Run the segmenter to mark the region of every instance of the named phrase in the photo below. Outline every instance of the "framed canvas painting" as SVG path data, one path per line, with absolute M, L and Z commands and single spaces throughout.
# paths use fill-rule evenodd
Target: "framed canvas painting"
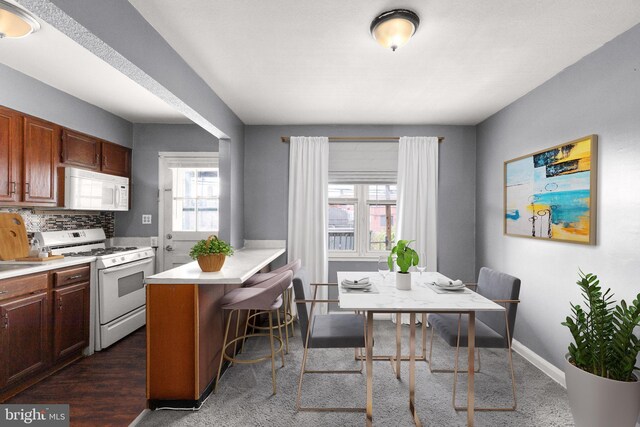
M 595 244 L 596 230 L 596 209 L 597 135 L 592 135 L 504 162 L 504 233 L 507 235 L 585 244 Z

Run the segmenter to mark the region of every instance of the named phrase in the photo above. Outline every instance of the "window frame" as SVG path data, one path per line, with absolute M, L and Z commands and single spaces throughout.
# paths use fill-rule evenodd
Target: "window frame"
M 329 198 L 327 210 L 331 204 L 353 204 L 355 208 L 354 250 L 350 251 L 342 251 L 328 250 L 328 257 L 330 261 L 352 261 L 358 259 L 376 260 L 381 256 L 387 256 L 391 250 L 375 251 L 369 249 L 369 245 L 370 215 L 370 205 L 389 205 L 396 206 L 396 214 L 397 212 L 397 200 L 381 200 L 369 199 L 369 186 L 374 185 L 398 185 L 395 183 L 367 183 L 365 184 L 349 184 L 354 186 L 354 198 Z M 329 185 L 334 184 L 340 185 L 342 183 L 329 183 Z
M 175 228 L 171 231 L 175 233 L 190 232 L 207 232 L 216 234 L 219 233 L 220 215 L 220 169 L 218 164 L 212 166 L 181 166 L 169 168 L 172 172 L 173 188 L 173 194 L 171 198 L 172 214 L 173 216 L 176 209 L 176 201 L 181 200 L 183 203 L 188 200 L 194 200 L 195 230 L 176 230 Z M 211 230 L 202 230 L 198 229 L 199 222 L 198 219 L 198 213 L 201 209 L 197 206 L 199 201 L 213 201 L 217 202 L 216 217 L 217 229 Z M 201 171 L 210 171 L 216 173 L 217 185 L 217 196 L 207 197 L 198 195 L 198 173 Z M 178 174 L 180 170 L 188 170 L 194 172 L 195 181 L 195 197 L 175 196 L 175 192 L 180 180 Z M 175 227 L 176 218 L 174 215 L 171 226 Z M 182 212 L 185 212 L 183 207 Z

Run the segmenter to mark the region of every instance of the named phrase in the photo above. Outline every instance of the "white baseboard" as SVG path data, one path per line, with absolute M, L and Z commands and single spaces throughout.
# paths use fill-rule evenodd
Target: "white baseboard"
M 512 341 L 512 349 L 563 387 L 566 388 L 565 376 L 563 371 L 552 364 L 518 341 L 514 339 Z

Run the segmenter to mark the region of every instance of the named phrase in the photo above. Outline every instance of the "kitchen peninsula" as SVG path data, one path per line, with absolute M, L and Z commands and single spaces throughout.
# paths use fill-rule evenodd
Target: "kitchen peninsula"
M 227 292 L 239 287 L 249 278 L 285 252 L 284 242 L 258 241 L 247 241 L 244 248 L 236 251 L 234 255 L 227 258 L 221 272 L 203 273 L 195 261 L 147 278 L 147 394 L 148 405 L 152 409 L 163 407 L 198 408 L 212 390 L 221 353 L 225 321 L 225 314 L 220 308 L 220 301 Z

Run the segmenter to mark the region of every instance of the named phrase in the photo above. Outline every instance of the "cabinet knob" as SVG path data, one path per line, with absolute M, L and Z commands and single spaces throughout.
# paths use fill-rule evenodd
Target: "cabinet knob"
M 107 166 L 107 157 L 108 156 L 104 155 L 102 157 L 102 162 L 103 166 Z
M 8 329 L 9 325 L 9 320 L 8 313 L 5 313 L 2 317 L 3 323 L 2 321 L 2 326 L 4 329 Z
M 62 297 L 59 297 L 58 300 L 58 309 L 61 311 L 63 308 L 63 301 Z
M 29 194 L 30 192 L 30 183 L 26 182 L 28 183 L 25 183 L 25 194 Z
M 10 182 L 11 188 L 9 195 L 15 194 L 17 189 L 17 185 L 15 181 L 11 181 L 13 182 Z

